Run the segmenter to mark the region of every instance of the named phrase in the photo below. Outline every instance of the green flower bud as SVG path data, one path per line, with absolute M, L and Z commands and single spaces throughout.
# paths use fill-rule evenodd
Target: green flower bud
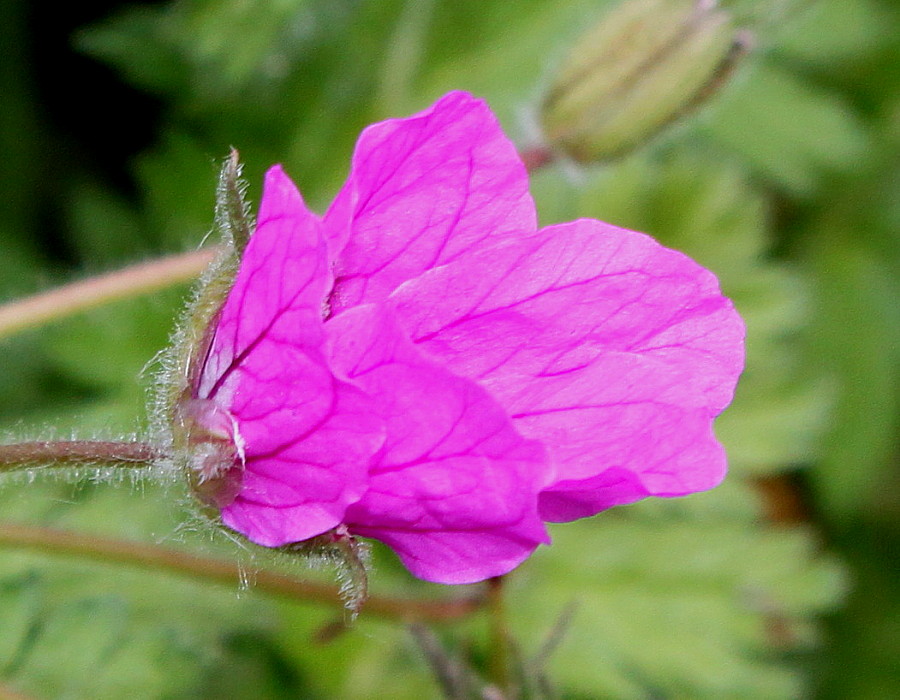
M 555 79 L 542 104 L 541 121 L 547 143 L 580 162 L 610 160 L 644 144 L 665 126 L 704 101 L 723 83 L 747 44 L 742 33 L 735 30 L 730 16 L 709 0 L 626 0 L 608 14 L 576 43 Z
M 157 432 L 168 445 L 177 465 L 185 471 L 193 493 L 202 507 L 220 509 L 232 501 L 237 492 L 242 472 L 242 454 L 229 416 L 209 402 L 197 398 L 196 391 L 202 366 L 211 342 L 216 319 L 233 284 L 241 254 L 247 243 L 253 227 L 249 206 L 244 198 L 245 184 L 240 176 L 241 169 L 237 152 L 233 151 L 222 167 L 217 189 L 216 224 L 221 240 L 216 257 L 203 274 L 185 311 L 164 362 L 164 371 L 157 401 Z

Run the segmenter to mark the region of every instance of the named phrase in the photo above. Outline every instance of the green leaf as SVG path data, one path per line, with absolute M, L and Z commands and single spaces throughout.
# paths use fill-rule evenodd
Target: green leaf
M 527 109 L 536 107 L 542 83 L 549 81 L 552 68 L 563 61 L 570 45 L 591 21 L 598 21 L 611 2 L 590 2 L 578 0 L 550 3 L 533 1 L 513 3 L 489 3 L 465 0 L 465 2 L 439 3 L 432 24 L 430 41 L 417 84 L 420 104 L 454 88 L 465 89 L 489 99 L 492 109 L 513 136 L 536 137 L 536 121 L 531 114 L 531 126 L 522 125 L 529 117 Z
M 256 698 L 260 689 L 234 679 L 235 665 L 251 677 L 278 685 L 286 663 L 272 645 L 276 603 L 251 594 L 241 595 L 237 586 L 212 585 L 160 572 L 4 549 L 0 556 L 0 679 L 37 697 L 118 698 L 130 696 L 180 698 L 211 697 L 210 688 L 225 688 L 219 697 Z M 207 551 L 211 548 L 208 535 L 178 534 L 179 522 L 184 521 L 184 490 L 145 483 L 136 491 L 126 479 L 114 484 L 98 484 L 88 479 L 75 485 L 33 481 L 25 491 L 13 488 L 24 480 L 6 479 L 0 495 L 4 519 L 28 520 L 83 533 L 96 532 L 140 542 L 149 538 L 168 541 L 167 546 Z M 257 640 L 257 646 L 274 650 L 265 656 L 232 642 L 248 635 Z M 299 684 L 293 685 L 299 696 L 307 697 Z M 242 558 L 232 544 L 230 556 Z
M 0 112 L 0 150 L 3 154 L 0 164 L 0 200 L 3 204 L 0 238 L 4 253 L 0 277 L 0 299 L 9 291 L 7 274 L 13 271 L 18 258 L 36 250 L 26 235 L 34 230 L 34 211 L 43 173 L 41 144 L 49 137 L 38 122 L 39 108 L 35 91 L 30 83 L 34 61 L 26 39 L 30 17 L 26 4 L 11 2 L 0 5 L 0 44 L 3 48 L 3 59 L 0 63 L 0 92 L 3 96 L 3 108 Z
M 98 430 L 113 438 L 117 431 L 132 432 L 137 422 L 146 418 L 148 393 L 160 368 L 154 361 L 157 355 L 166 345 L 185 290 L 178 288 L 149 296 L 117 302 L 58 323 L 44 331 L 43 349 L 56 372 L 82 391 L 72 394 L 55 412 L 45 416 L 60 431 L 81 426 L 81 432 Z
M 109 266 L 134 258 L 147 250 L 148 246 L 137 212 L 126 202 L 95 181 L 87 181 L 74 185 L 68 194 L 69 200 L 68 222 L 69 226 L 69 240 L 82 259 L 88 261 L 91 266 Z
M 831 518 L 845 520 L 859 513 L 876 494 L 891 468 L 891 457 L 896 447 L 897 428 L 900 423 L 900 376 L 898 372 L 897 329 L 900 325 L 896 302 L 898 285 L 885 263 L 858 241 L 849 238 L 839 226 L 831 230 L 819 230 L 820 239 L 810 255 L 816 277 L 816 289 L 819 306 L 815 324 L 811 359 L 828 367 L 835 386 L 835 411 L 825 438 L 825 449 L 821 462 L 813 476 L 818 495 Z
M 4 601 L 0 608 L 0 629 L 4 630 L 0 636 L 0 677 L 4 677 L 14 672 L 22 662 L 22 654 L 26 653 L 36 630 L 37 612 L 41 603 L 41 593 L 38 578 L 33 572 L 26 572 L 21 575 L 0 579 L 0 601 Z
M 162 94 L 183 93 L 187 88 L 189 68 L 187 62 L 177 49 L 177 44 L 169 26 L 172 22 L 167 18 L 172 12 L 172 6 L 165 8 L 155 8 L 148 6 L 127 8 L 96 25 L 79 31 L 75 37 L 76 48 L 111 64 L 121 71 L 128 80 L 139 87 L 149 91 Z
M 785 652 L 808 649 L 818 641 L 810 617 L 834 606 L 846 588 L 841 568 L 817 553 L 810 534 L 801 530 L 771 530 L 733 516 L 726 504 L 753 497 L 735 480 L 715 491 L 680 501 L 671 511 L 652 502 L 617 510 L 591 519 L 553 528 L 554 546 L 539 551 L 513 581 L 514 628 L 533 648 L 563 609 L 573 601 L 578 605 L 568 633 L 550 664 L 551 677 L 567 692 L 586 697 L 644 698 L 649 696 L 707 698 L 784 698 L 802 695 L 803 679 L 792 667 Z M 710 512 L 709 501 L 719 501 L 723 512 Z M 703 512 L 695 513 L 689 504 L 704 503 Z
M 863 124 L 838 94 L 827 92 L 795 76 L 771 62 L 759 62 L 731 86 L 709 110 L 700 131 L 713 140 L 746 160 L 756 170 L 790 192 L 802 195 L 811 193 L 827 172 L 850 169 L 863 157 L 870 145 Z
M 775 49 L 791 58 L 798 58 L 812 65 L 839 70 L 846 67 L 848 61 L 854 61 L 884 46 L 891 38 L 891 22 L 889 12 L 877 2 L 870 0 L 856 0 L 852 3 L 841 0 L 817 0 L 796 12 L 792 21 L 778 31 Z
M 213 227 L 216 185 L 221 159 L 227 155 L 227 144 L 218 151 L 208 150 L 194 138 L 178 131 L 163 133 L 162 143 L 138 159 L 136 166 L 136 176 L 143 199 L 143 214 L 147 229 L 154 232 L 163 249 L 174 250 L 198 247 Z

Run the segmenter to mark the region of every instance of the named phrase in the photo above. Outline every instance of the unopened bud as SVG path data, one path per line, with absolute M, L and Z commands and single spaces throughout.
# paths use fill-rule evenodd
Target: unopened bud
M 204 273 L 184 314 L 165 363 L 166 371 L 159 399 L 160 411 L 176 462 L 186 472 L 191 489 L 201 504 L 217 511 L 231 503 L 238 493 L 243 475 L 243 444 L 233 419 L 227 412 L 210 401 L 199 398 L 200 375 L 213 340 L 217 317 L 233 284 L 241 254 L 249 241 L 253 225 L 237 152 L 233 150 L 222 166 L 217 191 L 215 224 L 221 237 L 217 256 Z
M 706 100 L 725 81 L 746 46 L 746 36 L 735 29 L 729 15 L 709 0 L 625 0 L 580 39 L 562 66 L 542 104 L 541 121 L 547 143 L 580 162 L 602 161 L 617 157 L 646 142 L 668 124 Z
M 229 156 L 223 165 L 217 189 L 216 208 L 216 222 L 226 244 L 231 243 L 239 254 L 243 251 L 249 240 L 253 227 L 253 222 L 246 196 L 247 185 L 242 176 L 242 168 L 237 151 L 232 148 Z

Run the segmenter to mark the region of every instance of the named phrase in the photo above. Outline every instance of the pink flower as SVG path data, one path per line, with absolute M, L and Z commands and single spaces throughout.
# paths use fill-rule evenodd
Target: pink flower
M 568 521 L 649 496 L 675 496 L 710 488 L 723 478 L 726 458 L 712 431 L 713 418 L 729 403 L 743 362 L 743 323 L 709 271 L 644 235 L 589 219 L 538 229 L 524 166 L 485 103 L 455 91 L 418 115 L 372 125 L 360 135 L 347 182 L 324 217 L 313 215 L 279 165 L 268 171 L 256 231 L 250 239 L 193 392 L 196 420 L 213 434 L 227 435 L 235 447 L 235 487 L 220 504 L 223 523 L 259 544 L 272 547 L 302 541 L 337 527 L 386 542 L 417 577 L 444 583 L 469 583 L 509 571 L 549 538 L 543 521 Z

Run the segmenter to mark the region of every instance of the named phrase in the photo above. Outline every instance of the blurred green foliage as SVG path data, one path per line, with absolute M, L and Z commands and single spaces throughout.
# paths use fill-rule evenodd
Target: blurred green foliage
M 757 47 L 728 85 L 703 110 L 619 162 L 581 170 L 563 162 L 534 174 L 533 187 L 544 224 L 587 215 L 650 233 L 713 269 L 748 321 L 748 366 L 735 401 L 716 426 L 731 456 L 732 474 L 720 489 L 681 500 L 640 504 L 553 529 L 554 541 L 511 577 L 510 622 L 524 654 L 534 653 L 568 603 L 577 603 L 571 623 L 547 669 L 562 698 L 887 698 L 899 694 L 900 583 L 888 573 L 900 540 L 897 476 L 900 182 L 900 12 L 890 0 L 796 2 L 723 0 L 755 35 Z M 115 70 L 121 81 L 159 102 L 152 143 L 127 164 L 132 186 L 123 189 L 91 158 L 66 158 L 80 147 L 46 119 L 30 68 L 28 18 L 25 2 L 0 3 L 1 159 L 0 298 L 11 298 L 73 276 L 114 267 L 142 257 L 196 247 L 211 228 L 216 166 L 231 145 L 241 150 L 254 199 L 263 169 L 282 161 L 313 206 L 324 207 L 343 179 L 357 132 L 372 120 L 409 114 L 450 88 L 469 89 L 485 97 L 523 148 L 536 142 L 534 109 L 571 40 L 612 3 L 602 0 L 381 0 L 180 0 L 122 7 L 71 37 L 78 50 Z M 366 618 L 328 644 L 314 640 L 335 612 L 155 574 L 0 550 L 0 680 L 37 698 L 423 698 L 439 693 L 418 650 L 402 626 Z M 122 302 L 0 343 L 0 431 L 5 437 L 118 435 L 145 427 L 144 389 L 153 382 L 153 356 L 165 345 L 185 289 Z M 0 493 L 2 520 L 52 525 L 245 557 L 238 546 L 183 527 L 185 495 L 177 485 L 96 484 L 87 477 L 75 484 L 7 478 Z M 375 590 L 424 595 L 447 592 L 409 578 L 388 552 L 375 549 Z M 477 660 L 485 656 L 484 620 L 474 618 L 441 631 L 446 642 Z M 786 484 L 795 502 L 775 502 L 760 479 Z M 772 522 L 788 505 L 791 517 Z

